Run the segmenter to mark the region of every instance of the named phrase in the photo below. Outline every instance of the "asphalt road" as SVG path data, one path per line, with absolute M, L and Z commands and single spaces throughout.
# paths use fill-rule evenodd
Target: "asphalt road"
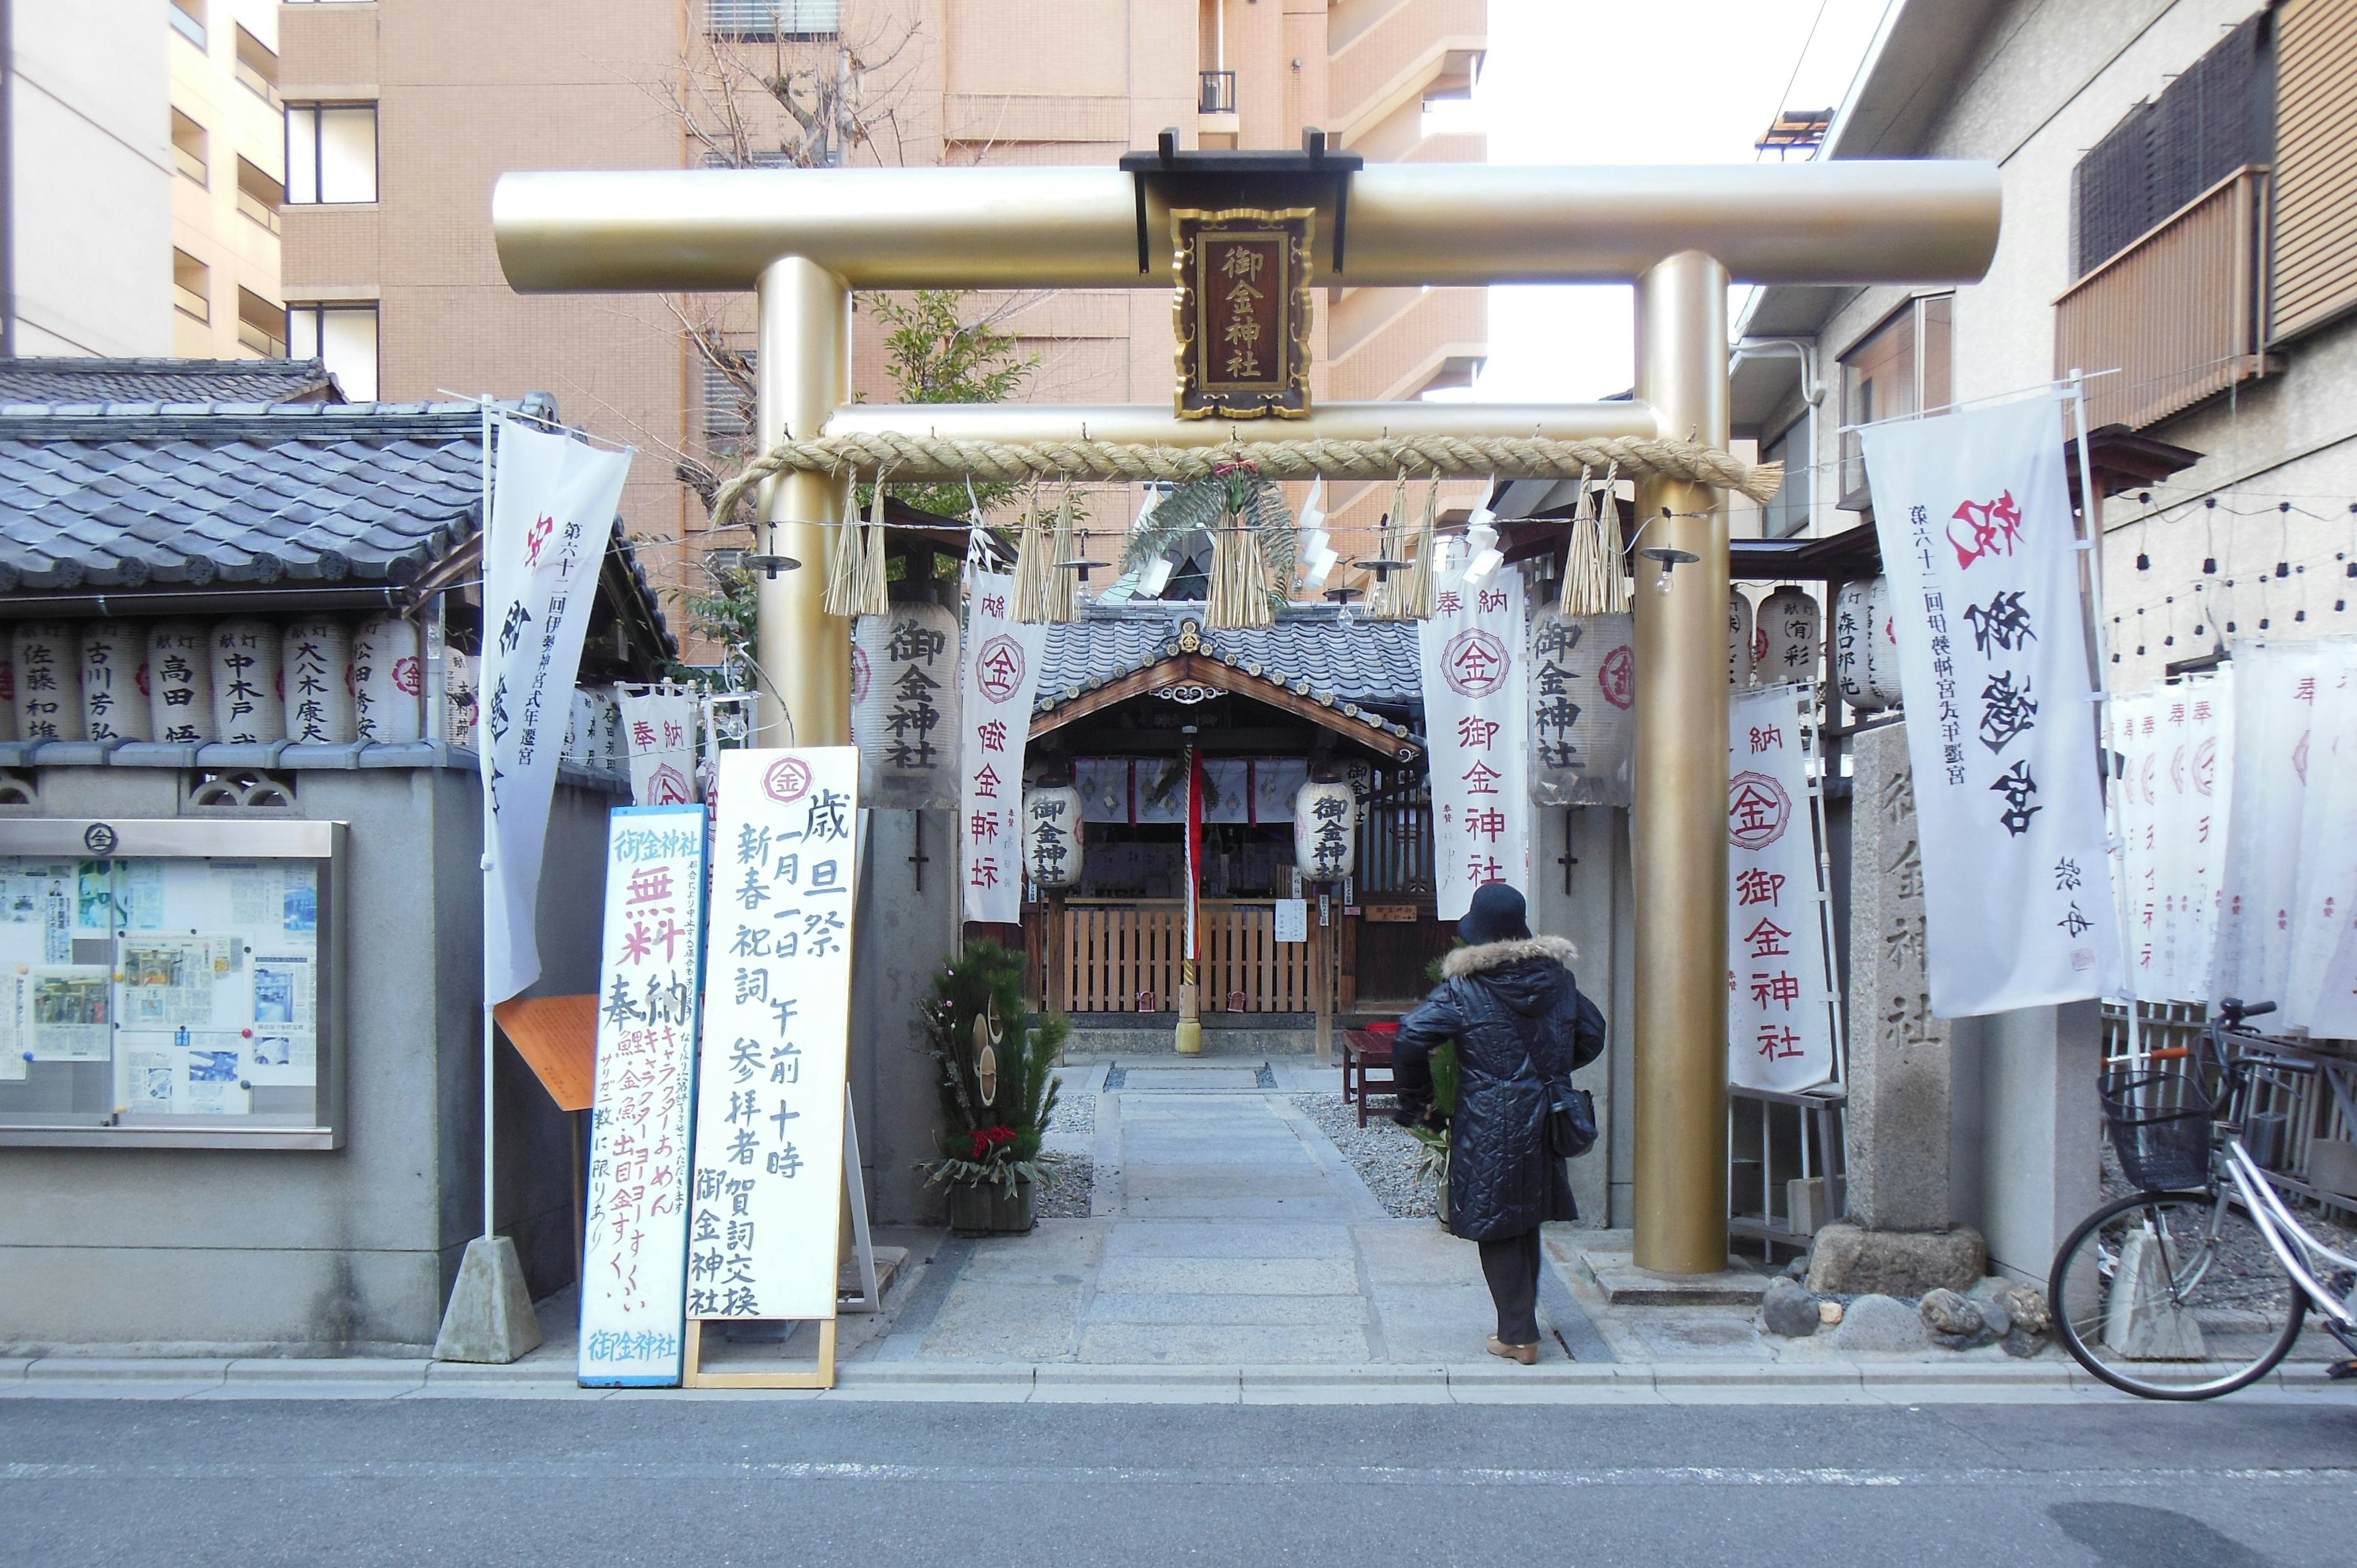
M 1203 1406 L 819 1403 L 747 1400 L 567 1402 L 488 1399 L 352 1402 L 0 1400 L 0 1563 L 59 1565 L 696 1564 L 995 1565 L 1222 1563 L 1489 1564 L 1908 1563 L 2232 1568 L 2357 1563 L 2357 1400 L 2325 1397 L 2176 1407 L 2112 1403 L 1888 1406 Z

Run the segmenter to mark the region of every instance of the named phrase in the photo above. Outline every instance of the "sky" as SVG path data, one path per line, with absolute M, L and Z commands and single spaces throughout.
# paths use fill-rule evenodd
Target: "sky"
M 1746 162 L 1760 156 L 1752 146 L 1781 108 L 1811 109 L 1838 106 L 1891 0 L 1489 0 L 1489 47 L 1484 70 L 1469 103 L 1448 104 L 1427 117 L 1427 128 L 1486 130 L 1491 164 L 1629 164 Z M 1632 381 L 1632 305 L 1626 286 L 1494 287 L 1490 292 L 1488 362 L 1471 390 L 1440 394 L 1485 402 L 1585 400 L 1624 392 Z M 1738 290 L 1731 317 L 1747 291 Z

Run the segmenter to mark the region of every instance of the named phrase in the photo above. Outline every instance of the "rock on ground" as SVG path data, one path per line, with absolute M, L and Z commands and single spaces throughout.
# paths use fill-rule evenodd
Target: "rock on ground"
M 1969 1290 L 1983 1277 L 1986 1261 L 1986 1242 L 1979 1232 L 1966 1226 L 1938 1232 L 1876 1231 L 1845 1222 L 1824 1227 L 1813 1239 L 1807 1284 L 1813 1293 L 1839 1294 L 1879 1294 L 1914 1298 L 1934 1289 Z
M 1769 1332 L 1788 1337 L 1804 1337 L 1813 1335 L 1821 1324 L 1817 1298 L 1797 1282 L 1789 1278 L 1779 1278 L 1770 1284 L 1761 1301 L 1762 1322 Z
M 1868 1294 L 1849 1304 L 1840 1326 L 1835 1330 L 1832 1342 L 1838 1350 L 1858 1352 L 1907 1352 L 1926 1349 L 1930 1339 L 1919 1313 L 1905 1303 L 1885 1294 Z
M 1919 1305 L 1919 1315 L 1935 1343 L 1949 1350 L 1973 1349 L 1995 1341 L 1998 1334 L 1991 1329 L 1979 1304 L 1943 1287 L 1926 1292 Z

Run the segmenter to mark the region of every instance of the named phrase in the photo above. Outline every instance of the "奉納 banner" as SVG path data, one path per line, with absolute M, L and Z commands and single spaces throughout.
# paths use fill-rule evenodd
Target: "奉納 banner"
M 858 754 L 853 746 L 727 750 L 721 755 L 701 1054 L 697 1078 L 687 1316 L 698 1319 L 833 1319 L 835 1311 L 840 1207 L 843 1201 L 848 1021 L 856 876 Z
M 666 684 L 636 692 L 618 688 L 617 696 L 634 802 L 641 807 L 692 803 L 697 800 L 697 703 L 693 692 Z
M 585 1386 L 676 1386 L 682 1374 L 691 1125 L 701 975 L 705 823 L 701 805 L 617 809 L 609 817 L 603 950 L 598 1001 L 596 1084 L 587 1206 L 577 1379 Z
M 1463 917 L 1475 888 L 1501 880 L 1528 892 L 1527 847 L 1530 805 L 1524 727 L 1528 715 L 1523 583 L 1518 572 L 1502 571 L 1475 585 L 1453 570 L 1436 575 L 1432 616 L 1418 628 L 1429 753 L 1437 918 L 1450 921 Z
M 1734 1086 L 1793 1092 L 1829 1081 L 1835 1073 L 1835 1056 L 1804 723 L 1813 700 L 1812 689 L 1784 684 L 1736 692 L 1729 703 L 1728 1079 Z
M 2068 499 L 2058 400 L 2047 395 L 1990 409 L 1866 427 L 1860 432 L 1892 608 L 1924 865 L 1929 984 L 1934 1015 L 1964 1016 L 2120 993 L 2123 975 L 2102 791 L 2074 521 Z
M 1022 874 L 1021 806 L 1024 758 L 1045 639 L 1045 626 L 1021 624 L 1013 618 L 1014 580 L 1010 575 L 972 572 L 967 624 L 961 660 L 959 834 L 966 921 L 1012 923 L 1021 920 Z
M 572 707 L 576 679 L 598 576 L 630 465 L 630 453 L 601 451 L 564 432 L 551 434 L 504 417 L 497 421 L 490 519 L 483 543 L 485 583 L 479 744 L 488 800 L 490 866 L 485 886 L 485 1003 L 503 1002 L 535 983 L 541 972 L 536 933 L 536 898 L 554 788 Z

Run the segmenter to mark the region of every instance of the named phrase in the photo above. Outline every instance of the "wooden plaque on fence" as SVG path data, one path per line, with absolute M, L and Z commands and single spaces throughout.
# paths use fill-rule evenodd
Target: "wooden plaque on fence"
M 1363 918 L 1370 922 L 1383 923 L 1414 923 L 1417 918 L 1417 908 L 1413 905 L 1382 905 L 1369 904 L 1364 907 Z

